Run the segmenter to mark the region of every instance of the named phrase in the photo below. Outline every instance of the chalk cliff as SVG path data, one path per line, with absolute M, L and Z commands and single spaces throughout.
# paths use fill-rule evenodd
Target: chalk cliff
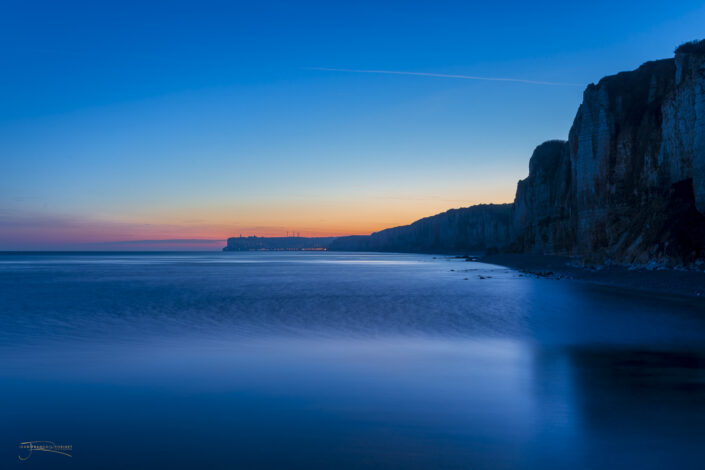
M 687 43 L 676 50 L 675 58 L 649 62 L 633 71 L 606 77 L 586 88 L 567 141 L 549 141 L 538 146 L 531 157 L 528 177 L 518 183 L 515 201 L 512 205 L 480 206 L 454 210 L 418 221 L 410 225 L 381 231 L 366 237 L 344 237 L 333 242 L 331 249 L 390 251 L 454 251 L 501 248 L 506 251 L 574 256 L 587 261 L 644 264 L 653 262 L 670 265 L 691 265 L 705 260 L 705 75 L 705 41 Z
M 675 58 L 646 63 L 636 70 L 603 78 L 598 84 L 588 86 L 569 134 L 570 176 L 561 175 L 569 179 L 570 191 L 563 193 L 563 213 L 569 216 L 569 224 L 563 218 L 551 221 L 549 230 L 568 243 L 553 247 L 528 244 L 525 248 L 552 254 L 567 253 L 595 262 L 689 264 L 703 257 L 705 245 L 705 223 L 702 212 L 705 201 L 703 166 L 705 162 L 705 96 L 703 92 L 705 56 L 696 46 L 693 53 L 680 49 Z M 554 180 L 551 189 L 564 187 L 559 180 Z M 517 236 L 522 237 L 525 227 L 518 227 Z
M 512 251 L 535 253 L 549 253 L 567 255 L 571 254 L 576 239 L 575 224 L 571 217 L 572 211 L 572 175 L 568 142 L 563 141 L 549 141 L 537 146 L 529 162 L 529 176 L 518 183 L 513 209 L 512 232 Z
M 386 251 L 409 252 L 468 252 L 492 250 L 498 250 L 508 245 L 511 239 L 511 220 L 512 208 L 511 204 L 490 205 L 473 206 L 468 208 L 454 209 L 429 217 L 421 219 L 409 225 L 387 229 L 365 236 L 340 237 L 330 245 L 329 250 L 348 251 Z

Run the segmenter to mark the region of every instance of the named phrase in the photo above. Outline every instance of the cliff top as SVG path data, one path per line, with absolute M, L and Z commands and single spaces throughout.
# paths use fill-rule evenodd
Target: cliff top
M 589 89 L 606 86 L 612 90 L 609 90 L 621 94 L 628 94 L 637 86 L 648 89 L 650 86 L 652 76 L 670 77 L 674 73 L 675 67 L 673 58 L 645 62 L 635 70 L 621 72 L 603 77 L 597 84 L 592 83 L 586 88 Z
M 603 77 L 597 84 L 593 83 L 588 85 L 587 90 L 593 89 L 597 87 L 604 86 L 621 88 L 621 92 L 627 91 L 636 84 L 640 84 L 645 87 L 649 87 L 651 83 L 649 79 L 651 75 L 663 76 L 664 75 L 669 76 L 673 73 L 674 63 L 672 58 L 663 59 L 646 62 L 636 69 L 629 71 L 625 71 L 615 74 Z M 690 54 L 705 55 L 705 39 L 690 41 L 682 44 L 675 49 L 675 54 Z
M 694 54 L 705 55 L 705 40 L 696 40 L 687 42 L 677 47 L 675 51 L 676 54 Z
M 401 229 L 410 229 L 430 222 L 441 218 L 461 214 L 468 215 L 472 214 L 477 215 L 483 214 L 494 215 L 503 215 L 509 217 L 514 203 L 490 203 L 488 204 L 477 204 L 472 206 L 459 208 L 450 209 L 444 212 L 430 216 L 422 218 L 411 223 L 411 224 L 384 229 L 373 233 L 372 235 L 397 231 Z
M 660 106 L 659 99 L 651 99 L 665 96 L 666 91 L 675 83 L 675 60 L 671 58 L 646 62 L 636 69 L 604 77 L 596 84 L 589 84 L 584 93 L 583 103 L 591 101 L 591 95 L 599 90 L 604 91 L 611 103 L 612 108 L 619 111 L 621 123 L 638 127 L 645 116 L 658 110 Z
M 564 150 L 567 150 L 568 141 L 560 140 L 549 140 L 537 146 L 532 154 L 529 163 L 529 176 L 535 175 L 538 172 L 543 172 L 551 174 L 558 168 L 560 159 Z

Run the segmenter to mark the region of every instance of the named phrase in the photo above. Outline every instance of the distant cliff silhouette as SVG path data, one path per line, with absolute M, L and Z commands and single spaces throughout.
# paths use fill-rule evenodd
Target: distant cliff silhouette
M 245 237 L 243 236 L 228 238 L 226 247 L 222 251 L 248 251 L 269 250 L 280 251 L 315 250 L 326 250 L 335 237 L 264 237 L 251 236 Z
M 502 204 L 500 205 L 480 205 L 467 208 L 455 209 L 433 216 L 418 220 L 410 225 L 387 229 L 365 236 L 340 237 L 330 245 L 329 250 L 348 251 L 384 251 L 436 253 L 441 252 L 469 252 L 499 249 L 507 245 L 511 240 L 512 204 Z

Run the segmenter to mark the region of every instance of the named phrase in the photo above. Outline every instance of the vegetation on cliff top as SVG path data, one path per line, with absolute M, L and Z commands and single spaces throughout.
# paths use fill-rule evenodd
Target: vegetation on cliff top
M 705 40 L 695 40 L 682 44 L 675 49 L 676 54 L 682 53 L 697 54 L 705 54 Z

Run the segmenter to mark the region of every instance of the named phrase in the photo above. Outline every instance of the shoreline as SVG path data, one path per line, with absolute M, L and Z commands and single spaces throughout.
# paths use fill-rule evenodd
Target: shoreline
M 650 269 L 642 267 L 632 267 L 616 265 L 589 267 L 578 266 L 573 258 L 558 256 L 514 254 L 498 254 L 475 258 L 467 260 L 508 267 L 539 278 L 572 280 L 594 284 L 612 286 L 631 290 L 664 295 L 676 295 L 705 301 L 705 271 L 669 269 Z

